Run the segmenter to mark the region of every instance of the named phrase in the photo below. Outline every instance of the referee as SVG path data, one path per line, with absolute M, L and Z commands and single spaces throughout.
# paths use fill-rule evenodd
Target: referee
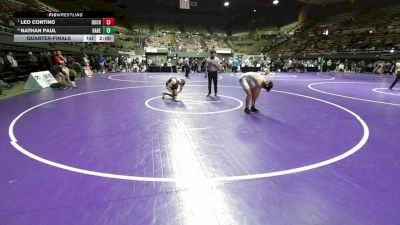
M 393 90 L 394 87 L 397 83 L 398 82 L 400 81 L 400 60 L 396 62 L 395 67 L 395 80 L 394 80 L 389 88 L 391 90 Z
M 217 89 L 218 75 L 218 71 L 220 68 L 220 61 L 218 57 L 216 57 L 216 52 L 215 50 L 211 50 L 210 54 L 212 55 L 210 57 L 206 59 L 205 72 L 205 76 L 207 77 L 208 75 L 208 93 L 207 97 L 210 97 L 211 93 L 211 84 L 213 81 L 214 85 L 214 93 L 216 97 L 217 95 Z

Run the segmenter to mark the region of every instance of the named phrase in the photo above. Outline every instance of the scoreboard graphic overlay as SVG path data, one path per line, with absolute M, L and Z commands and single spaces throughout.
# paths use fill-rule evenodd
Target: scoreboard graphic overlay
M 98 11 L 94 12 L 86 11 L 84 12 L 14 12 L 14 19 L 15 28 L 14 35 L 14 42 L 114 42 L 114 12 L 108 11 Z

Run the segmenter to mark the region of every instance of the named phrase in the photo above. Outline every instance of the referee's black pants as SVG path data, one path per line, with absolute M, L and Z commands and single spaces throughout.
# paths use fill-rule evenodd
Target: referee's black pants
M 185 77 L 189 77 L 190 70 L 190 66 L 189 65 L 185 65 Z
M 392 84 L 391 83 L 390 89 L 392 89 L 396 84 L 396 83 L 400 81 L 400 73 L 399 71 L 396 75 L 396 77 Z
M 211 85 L 212 81 L 214 85 L 214 93 L 217 94 L 217 87 L 218 79 L 218 75 L 217 71 L 213 72 L 208 72 L 208 94 L 211 94 Z

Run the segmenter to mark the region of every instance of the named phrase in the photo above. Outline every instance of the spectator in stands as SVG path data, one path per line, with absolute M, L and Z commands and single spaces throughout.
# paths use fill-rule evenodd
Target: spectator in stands
M 146 72 L 148 68 L 146 61 L 147 60 L 142 60 L 141 64 L 140 65 L 140 72 Z
M 336 71 L 340 72 L 344 72 L 345 70 L 345 66 L 343 62 L 340 62 L 337 67 L 336 70 Z
M 232 72 L 236 73 L 240 65 L 240 63 L 238 59 L 236 58 L 235 58 L 232 63 Z
M 74 75 L 77 76 L 83 77 L 84 76 L 84 72 L 82 67 L 79 63 L 75 61 L 75 59 L 71 57 L 70 62 L 68 65 L 69 70 L 70 68 L 70 72 L 73 71 L 74 71 Z M 71 80 L 73 81 L 72 78 Z
M 70 77 L 69 70 L 66 66 L 67 61 L 65 57 L 61 54 L 61 51 L 56 51 L 54 56 L 53 57 L 54 66 L 52 67 L 59 67 L 57 68 L 53 68 L 54 71 L 61 71 L 65 77 L 66 82 L 68 86 L 76 87 L 75 82 L 71 81 Z
M 37 57 L 31 52 L 28 52 L 28 58 L 27 58 L 29 62 L 29 68 L 30 72 L 38 72 L 39 70 L 39 61 Z
M 373 73 L 378 73 L 376 74 L 383 75 L 384 73 L 384 62 L 382 61 L 378 61 L 375 66 Z
M 93 75 L 93 71 L 91 69 L 89 64 L 87 64 L 83 66 L 84 75 L 90 77 L 94 76 Z
M 99 55 L 97 59 L 98 61 L 99 67 L 98 71 L 100 74 L 100 72 L 104 74 L 105 72 L 104 66 L 105 62 L 105 57 L 104 59 L 103 55 Z
M 58 88 L 65 89 L 71 86 L 69 82 L 67 82 L 66 77 L 66 76 L 63 72 L 61 67 L 58 65 L 53 65 L 50 69 L 49 71 L 54 77 L 57 81 L 60 86 Z
M 93 75 L 93 73 L 90 66 L 90 61 L 87 55 L 85 53 L 82 58 L 83 66 L 83 75 L 85 76 L 92 77 Z
M 327 72 L 330 72 L 332 69 L 332 61 L 330 58 L 327 62 Z
M 44 62 L 45 64 L 44 59 L 45 55 L 45 51 L 40 51 L 38 58 L 38 67 L 40 71 L 42 71 L 46 70 L 45 67 Z
M 123 56 L 121 62 L 122 69 L 121 71 L 129 72 L 129 71 L 128 57 L 127 56 Z
M 97 61 L 94 56 L 89 56 L 89 61 L 90 67 L 94 73 L 97 73 L 97 66 L 96 61 Z
M 4 58 L 5 70 L 6 71 L 11 71 L 12 75 L 13 75 L 16 82 L 21 83 L 20 79 L 19 81 L 20 71 L 18 65 L 18 64 L 17 60 L 15 60 L 11 51 L 9 51 Z
M 62 66 L 66 66 L 66 59 L 62 56 L 60 51 L 54 51 L 53 60 L 53 64 L 56 65 Z
M 197 58 L 193 59 L 191 66 L 192 67 L 192 71 L 195 73 L 199 72 L 198 71 L 198 65 Z
M 400 80 L 400 60 L 398 60 L 395 64 L 394 69 L 395 79 L 392 83 L 389 88 L 390 90 L 394 90 L 393 89 L 395 86 Z
M 1 90 L 2 88 L 6 88 L 8 89 L 12 88 L 12 85 L 5 82 L 1 79 L 0 80 L 0 93 L 1 95 Z M 3 72 L 4 66 L 4 61 L 0 56 L 0 73 Z
M 357 67 L 359 68 L 357 72 L 365 73 L 363 72 L 365 72 L 367 68 L 366 69 L 366 64 L 364 60 L 360 60 L 362 61 L 358 62 Z
M 3 88 L 10 89 L 12 88 L 12 85 L 9 84 L 0 79 L 0 95 L 3 95 L 3 91 L 2 93 Z
M 392 66 L 394 63 L 390 61 L 386 61 L 386 63 L 384 63 L 384 73 L 385 73 L 389 74 L 393 72 L 390 71 L 392 70 Z
M 232 69 L 233 65 L 233 58 L 231 57 L 229 57 L 227 64 L 228 62 L 228 69 L 230 69 L 230 71 L 234 72 L 233 71 L 233 67 Z
M 12 85 L 7 83 L 0 79 L 0 88 L 4 88 L 11 89 L 12 87 Z
M 190 65 L 189 58 L 185 58 L 183 62 L 182 71 L 185 71 L 185 77 L 189 77 L 190 69 Z
M 206 59 L 203 59 L 202 61 L 200 70 L 203 71 L 205 71 Z
M 82 61 L 84 66 L 89 65 L 90 65 L 90 62 L 87 55 L 85 53 L 82 58 Z
M 50 70 L 52 68 L 53 64 L 53 60 L 51 58 L 51 53 L 49 51 L 45 51 L 47 52 L 44 52 L 43 60 L 43 64 L 44 70 Z
M 171 58 L 168 58 L 166 66 L 171 67 L 172 67 L 172 62 Z
M 228 71 L 227 70 L 227 63 L 225 59 L 226 58 L 223 58 L 221 63 L 220 70 L 222 70 L 222 72 Z
M 107 56 L 109 57 L 106 57 L 105 65 L 103 66 L 105 66 L 105 70 L 108 71 L 112 71 L 111 68 L 112 59 L 111 56 Z
M 132 72 L 139 72 L 139 64 L 138 60 L 134 60 L 133 63 L 132 68 Z
M 0 57 L 0 75 L 4 70 L 5 64 L 3 58 Z
M 126 60 L 127 65 L 126 66 L 127 68 L 126 69 L 127 71 L 125 72 L 131 72 L 132 71 L 133 63 L 133 58 L 131 57 L 127 57 Z

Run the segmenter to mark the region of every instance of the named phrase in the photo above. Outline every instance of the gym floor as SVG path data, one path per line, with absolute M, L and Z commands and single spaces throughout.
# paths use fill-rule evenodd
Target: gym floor
M 203 74 L 192 74 L 177 102 L 161 99 L 161 94 L 165 89 L 165 81 L 172 76 L 184 76 L 180 74 L 154 73 L 150 74 L 114 73 L 77 80 L 77 89 L 63 90 L 45 89 L 16 96 L 0 101 L 0 225 L 24 225 L 41 224 L 50 225 L 125 224 L 134 225 L 162 224 L 203 225 L 220 224 L 279 225 L 283 224 L 348 225 L 400 225 L 400 135 L 400 89 L 386 90 L 394 77 L 362 74 L 308 73 L 304 74 L 280 73 L 268 75 L 275 85 L 270 93 L 262 92 L 257 105 L 261 113 L 248 115 L 243 112 L 244 93 L 235 74 L 220 74 L 218 97 L 206 98 L 207 84 Z

